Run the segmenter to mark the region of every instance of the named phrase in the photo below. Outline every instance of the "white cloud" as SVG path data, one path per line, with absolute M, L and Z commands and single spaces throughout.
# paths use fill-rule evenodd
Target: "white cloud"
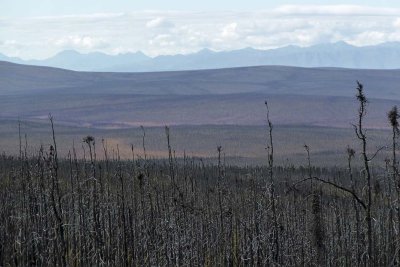
M 158 18 L 153 19 L 149 21 L 146 23 L 146 27 L 151 29 L 154 28 L 170 28 L 174 27 L 174 24 L 171 22 L 162 17 L 158 17 Z
M 240 35 L 236 32 L 237 28 L 237 23 L 231 23 L 227 25 L 222 29 L 222 31 L 221 36 L 225 39 L 237 39 L 239 36 Z
M 381 8 L 364 6 L 352 5 L 289 5 L 285 5 L 274 9 L 274 13 L 278 15 L 300 15 L 317 16 L 324 15 L 347 16 L 391 16 L 400 14 L 400 9 L 390 8 Z
M 172 36 L 168 34 L 161 34 L 156 36 L 148 42 L 150 43 L 148 44 L 153 45 L 163 47 L 173 46 L 177 44 L 175 42 L 173 37 L 174 36 Z
M 166 54 L 190 53 L 206 48 L 218 51 L 251 47 L 263 49 L 292 45 L 306 46 L 343 40 L 361 46 L 383 42 L 400 40 L 400 10 L 394 9 L 347 5 L 331 6 L 282 6 L 269 11 L 239 12 L 191 12 L 169 11 L 148 11 L 120 14 L 98 14 L 70 16 L 15 19 L 0 19 L 0 40 L 9 40 L 0 44 L 0 52 L 9 55 L 17 55 L 27 58 L 41 58 L 48 57 L 64 49 L 74 49 L 85 52 L 100 51 L 107 53 L 118 53 L 142 51 L 151 56 Z
M 397 28 L 400 28 L 400 18 L 396 18 L 393 23 L 393 26 Z
M 24 49 L 27 49 L 27 47 L 25 44 L 21 43 L 16 40 L 2 40 L 4 41 L 0 41 L 0 52 L 1 54 L 1 50 L 10 51 L 10 50 L 14 52 L 9 54 L 11 56 L 19 56 L 20 54 L 19 50 L 20 51 Z
M 99 39 L 88 36 L 85 36 L 74 35 L 70 36 L 66 36 L 58 39 L 53 40 L 51 43 L 52 43 L 56 46 L 63 48 L 71 48 L 87 50 L 94 49 L 98 49 L 105 48 L 109 45 L 102 39 Z
M 357 46 L 366 45 L 373 45 L 381 43 L 387 41 L 387 34 L 383 32 L 373 31 L 365 31 L 355 36 L 353 40 L 350 41 L 350 43 Z
M 18 45 L 18 42 L 15 40 L 4 40 L 6 41 L 2 41 L 1 40 L 0 45 L 7 46 L 14 46 Z

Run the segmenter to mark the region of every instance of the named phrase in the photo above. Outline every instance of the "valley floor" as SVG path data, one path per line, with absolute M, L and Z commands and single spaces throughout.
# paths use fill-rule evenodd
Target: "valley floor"
M 227 163 L 238 165 L 266 165 L 266 158 L 267 126 L 209 125 L 198 126 L 170 126 L 170 136 L 172 148 L 177 158 L 185 156 L 213 160 L 217 155 L 217 147 L 222 146 L 224 156 Z M 276 125 L 273 132 L 275 150 L 276 164 L 281 165 L 293 164 L 302 165 L 306 163 L 306 152 L 303 145 L 309 145 L 313 165 L 324 166 L 343 166 L 346 162 L 346 150 L 347 146 L 353 147 L 357 152 L 360 146 L 352 128 L 339 128 L 308 126 L 284 126 Z M 56 137 L 61 157 L 66 157 L 74 145 L 78 155 L 83 157 L 82 140 L 87 135 L 94 136 L 98 158 L 103 158 L 103 142 L 110 152 L 116 154 L 118 148 L 121 159 L 132 159 L 132 145 L 135 156 L 143 157 L 143 132 L 140 127 L 121 129 L 100 129 L 59 125 L 55 120 Z M 22 122 L 20 127 L 23 150 L 27 142 L 27 151 L 29 155 L 35 153 L 41 145 L 48 147 L 52 140 L 50 123 Z M 168 156 L 167 141 L 164 127 L 145 127 L 145 146 L 149 157 L 164 158 Z M 17 155 L 19 152 L 18 121 L 4 121 L 0 122 L 0 152 Z M 391 141 L 391 134 L 389 130 L 371 129 L 367 131 L 369 143 L 368 147 L 371 154 L 383 146 L 389 145 Z M 387 151 L 383 150 L 376 158 L 380 165 L 388 155 Z M 354 164 L 361 163 L 357 157 Z

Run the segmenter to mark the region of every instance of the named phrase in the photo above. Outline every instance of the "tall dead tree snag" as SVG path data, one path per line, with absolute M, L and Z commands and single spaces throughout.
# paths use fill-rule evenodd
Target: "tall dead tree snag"
M 361 227 L 360 212 L 360 208 L 357 203 L 356 199 L 353 199 L 353 205 L 355 213 L 356 221 L 356 236 L 357 244 L 356 248 L 357 260 L 357 264 L 361 264 L 362 255 L 361 248 L 361 244 L 363 243 L 361 235 Z M 356 154 L 355 150 L 348 146 L 346 150 L 347 154 L 348 174 L 350 179 L 351 185 L 351 189 L 355 194 L 356 190 L 356 182 L 353 175 L 352 166 L 352 161 Z
M 392 128 L 392 176 L 393 182 L 396 186 L 397 198 L 397 215 L 398 223 L 397 225 L 398 229 L 398 233 L 400 233 L 400 185 L 398 169 L 398 165 L 396 153 L 397 147 L 397 140 L 400 133 L 398 120 L 400 116 L 398 112 L 397 106 L 394 106 L 388 113 L 388 118 L 390 125 Z M 400 240 L 397 240 L 397 265 L 400 266 Z
M 374 261 L 374 253 L 372 245 L 373 244 L 372 235 L 372 216 L 371 212 L 372 204 L 372 185 L 371 180 L 372 178 L 369 164 L 370 160 L 367 155 L 367 138 L 366 133 L 364 127 L 364 120 L 366 113 L 366 106 L 368 102 L 363 90 L 363 85 L 357 81 L 357 92 L 356 97 L 359 103 L 358 114 L 358 123 L 353 125 L 357 138 L 361 141 L 362 147 L 362 157 L 364 168 L 364 174 L 366 181 L 367 198 L 366 205 L 366 212 L 367 234 L 367 247 L 368 265 L 373 267 Z
M 274 166 L 274 152 L 273 137 L 272 133 L 273 129 L 273 125 L 270 119 L 270 115 L 268 103 L 266 100 L 265 104 L 267 111 L 268 134 L 269 142 L 267 142 L 267 148 L 268 166 L 270 189 L 270 200 L 272 212 L 273 228 L 273 257 L 275 262 L 279 263 L 279 241 L 278 224 L 276 210 L 276 200 L 275 191 L 274 174 L 273 170 Z
M 51 124 L 53 144 L 50 146 L 51 176 L 51 183 L 52 185 L 51 190 L 51 194 L 52 204 L 54 215 L 56 220 L 57 238 L 59 241 L 61 253 L 60 254 L 61 256 L 60 265 L 67 266 L 66 258 L 67 252 L 67 247 L 65 239 L 65 232 L 63 220 L 63 211 L 61 203 L 61 199 L 62 197 L 60 191 L 59 179 L 58 170 L 59 166 L 57 145 L 55 136 L 54 123 L 53 118 L 51 114 L 49 114 L 49 119 Z M 58 248 L 58 246 L 55 247 Z

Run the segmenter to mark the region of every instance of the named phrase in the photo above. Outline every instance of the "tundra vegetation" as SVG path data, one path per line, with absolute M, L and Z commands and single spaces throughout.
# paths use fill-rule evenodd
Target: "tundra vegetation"
M 388 125 L 391 129 L 391 144 L 377 149 L 369 147 L 368 131 L 364 127 L 364 120 L 367 115 L 368 102 L 362 84 L 357 83 L 356 100 L 359 105 L 353 131 L 359 142 L 343 149 L 347 154 L 347 167 L 313 167 L 313 150 L 306 144 L 298 144 L 304 147 L 305 166 L 276 165 L 274 159 L 274 125 L 269 116 L 271 111 L 266 101 L 266 143 L 259 146 L 265 146 L 265 166 L 242 167 L 227 165 L 224 159 L 224 147 L 218 146 L 215 151 L 216 159 L 214 164 L 204 160 L 188 157 L 178 158 L 169 139 L 173 132 L 166 126 L 165 146 L 168 156 L 167 160 L 156 160 L 146 153 L 146 129 L 142 127 L 142 144 L 140 148 L 131 147 L 131 160 L 120 159 L 118 145 L 112 153 L 105 140 L 97 140 L 91 136 L 84 137 L 81 144 L 73 146 L 65 159 L 58 156 L 57 136 L 51 115 L 52 144 L 32 154 L 27 152 L 27 138 L 19 134 L 19 156 L 2 156 L 0 160 L 0 266 L 272 266 L 400 266 L 400 178 L 397 158 L 399 127 L 397 106 L 388 111 Z M 390 155 L 384 162 L 377 162 L 379 153 Z M 353 160 L 361 156 L 362 166 L 354 166 Z M 83 157 L 77 157 L 77 150 L 83 150 Z

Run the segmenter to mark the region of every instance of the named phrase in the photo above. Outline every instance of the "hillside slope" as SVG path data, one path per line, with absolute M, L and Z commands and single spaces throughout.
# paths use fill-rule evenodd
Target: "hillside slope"
M 364 70 L 329 68 L 306 68 L 275 66 L 267 66 L 209 70 L 165 72 L 133 73 L 114 73 L 76 72 L 53 68 L 21 65 L 4 62 L 0 62 L 0 95 L 11 94 L 49 93 L 104 94 L 185 95 L 231 94 L 245 93 L 313 95 L 328 96 L 342 96 L 353 97 L 355 81 L 359 80 L 365 83 L 368 94 L 371 98 L 390 99 L 400 99 L 400 70 Z
M 366 93 L 370 100 L 367 122 L 368 127 L 378 128 L 387 127 L 386 113 L 393 105 L 400 104 L 400 70 L 363 70 L 320 68 L 279 67 L 275 66 L 195 71 L 145 73 L 101 73 L 77 72 L 45 67 L 37 67 L 0 62 L 0 119 L 13 119 L 20 118 L 32 121 L 46 120 L 49 113 L 53 114 L 60 124 L 100 128 L 127 128 L 142 125 L 152 126 L 171 125 L 265 125 L 265 110 L 264 101 L 268 100 L 271 107 L 271 115 L 275 124 L 347 127 L 355 120 L 357 105 L 354 98 L 355 92 L 355 81 L 359 80 L 365 84 Z

